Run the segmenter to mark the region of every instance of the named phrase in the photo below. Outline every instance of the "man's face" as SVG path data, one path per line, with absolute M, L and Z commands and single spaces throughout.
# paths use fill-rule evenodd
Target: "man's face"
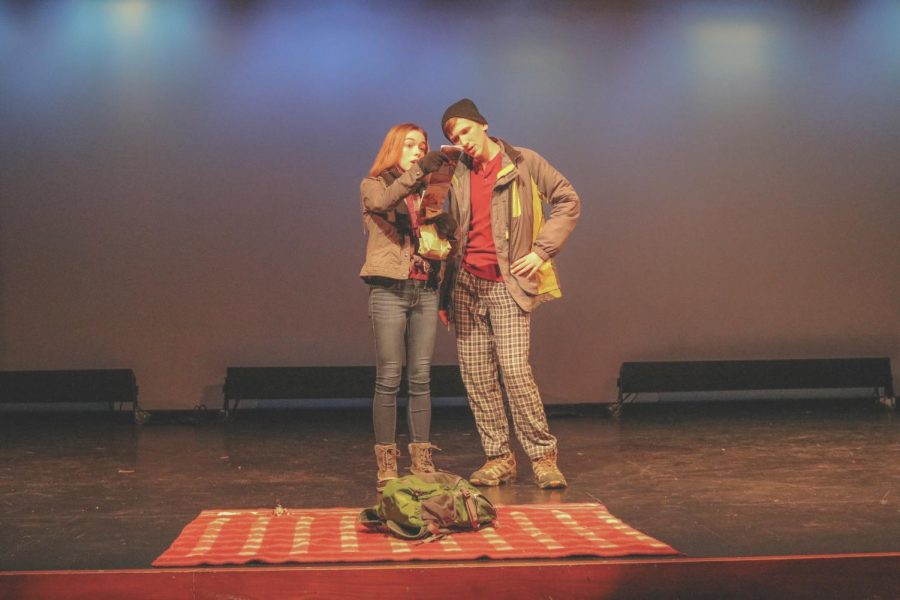
M 427 146 L 423 132 L 416 130 L 411 130 L 406 134 L 403 147 L 398 165 L 402 171 L 406 171 L 426 153 Z
M 465 118 L 458 118 L 448 136 L 452 143 L 463 147 L 465 153 L 474 159 L 482 162 L 489 159 L 488 152 L 488 146 L 489 138 L 487 134 L 487 130 L 488 126 Z

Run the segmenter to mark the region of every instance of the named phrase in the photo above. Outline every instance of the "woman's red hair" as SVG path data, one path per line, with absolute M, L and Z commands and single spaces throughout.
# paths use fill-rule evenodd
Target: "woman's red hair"
M 428 152 L 428 137 L 426 131 L 421 127 L 413 123 L 402 123 L 392 127 L 387 134 L 368 174 L 373 177 L 377 176 L 385 170 L 396 166 L 399 162 L 402 152 L 405 139 L 408 133 L 415 130 L 421 132 L 424 136 L 426 147 L 425 151 Z

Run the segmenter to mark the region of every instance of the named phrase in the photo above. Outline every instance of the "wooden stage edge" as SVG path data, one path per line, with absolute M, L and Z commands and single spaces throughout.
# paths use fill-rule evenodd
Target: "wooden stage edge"
M 284 598 L 326 598 L 489 597 L 493 600 L 504 598 L 732 598 L 900 598 L 900 552 L 891 553 L 709 558 L 512 560 L 283 566 L 172 568 L 126 570 L 38 571 L 0 572 L 0 599 L 97 599 L 110 598 L 147 599 L 262 598 L 276 600 Z

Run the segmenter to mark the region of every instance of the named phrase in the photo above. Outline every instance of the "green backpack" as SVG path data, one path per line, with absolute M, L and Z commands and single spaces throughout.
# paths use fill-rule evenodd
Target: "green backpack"
M 362 510 L 358 521 L 368 529 L 388 532 L 404 539 L 436 538 L 459 530 L 476 530 L 493 522 L 496 517 L 496 511 L 490 501 L 480 493 L 478 489 L 461 477 L 447 472 L 410 475 L 391 480 L 387 483 L 376 506 Z

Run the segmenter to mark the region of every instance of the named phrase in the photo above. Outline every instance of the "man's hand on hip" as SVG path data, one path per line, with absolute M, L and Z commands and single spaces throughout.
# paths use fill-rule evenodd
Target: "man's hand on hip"
M 532 251 L 527 255 L 515 261 L 511 266 L 511 271 L 514 275 L 523 276 L 530 278 L 535 275 L 545 262 L 539 255 Z

